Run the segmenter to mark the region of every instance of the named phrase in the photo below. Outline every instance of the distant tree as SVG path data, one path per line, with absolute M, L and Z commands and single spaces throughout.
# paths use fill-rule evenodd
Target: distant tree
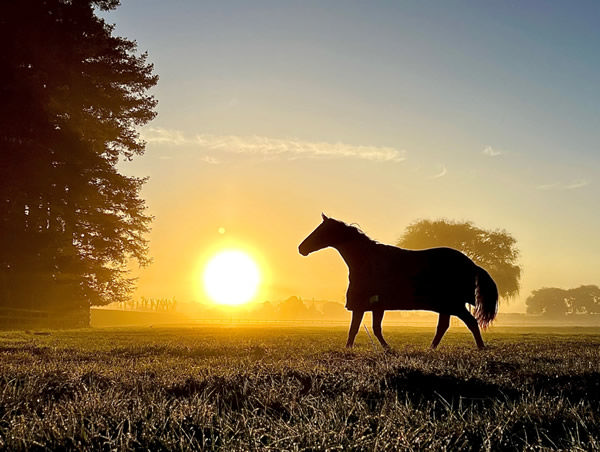
M 527 312 L 533 314 L 544 314 L 550 316 L 562 316 L 568 314 L 575 314 L 579 313 L 596 314 L 600 314 L 600 287 L 593 285 L 584 285 L 579 287 L 567 290 L 558 288 L 544 288 L 533 291 L 526 301 L 527 307 Z
M 310 302 L 308 303 L 304 302 L 307 308 L 307 319 L 320 319 L 322 316 L 320 312 L 317 309 L 314 302 Z
M 308 309 L 301 299 L 295 296 L 291 296 L 285 300 L 280 303 L 279 308 L 279 313 L 282 318 L 287 320 L 306 319 L 309 317 L 309 311 Z
M 113 27 L 95 14 L 99 10 L 112 10 L 119 4 L 119 0 L 13 0 L 0 3 L 0 40 L 2 51 L 0 84 L 0 305 L 44 309 L 59 312 L 83 309 L 125 299 L 134 285 L 127 274 L 126 263 L 132 257 L 142 265 L 148 264 L 146 233 L 151 222 L 139 193 L 145 179 L 126 176 L 118 172 L 117 163 L 144 153 L 145 145 L 136 129 L 154 118 L 156 102 L 146 91 L 158 82 L 145 53 L 137 55 L 135 42 L 113 35 Z
M 570 291 L 558 288 L 543 288 L 533 291 L 526 301 L 527 309 L 527 313 L 532 314 L 541 314 L 553 317 L 564 316 L 569 310 L 569 292 Z
M 470 222 L 456 222 L 443 219 L 434 221 L 428 220 L 420 220 L 409 225 L 397 243 L 401 247 L 411 249 L 420 249 L 444 246 L 454 248 L 461 251 L 471 258 L 475 263 L 488 271 L 497 284 L 500 296 L 508 298 L 518 295 L 521 268 L 518 264 L 519 251 L 516 246 L 516 240 L 507 232 L 503 230 L 486 230 L 478 228 Z
M 595 285 L 582 285 L 582 286 L 575 288 L 569 290 L 569 295 L 572 312 L 579 312 L 583 313 L 596 314 L 600 313 L 600 288 Z

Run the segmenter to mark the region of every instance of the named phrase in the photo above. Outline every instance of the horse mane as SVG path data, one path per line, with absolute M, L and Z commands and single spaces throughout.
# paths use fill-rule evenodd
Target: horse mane
M 331 218 L 329 220 L 333 221 L 337 224 L 340 229 L 341 233 L 345 240 L 352 240 L 373 243 L 379 243 L 366 235 L 358 225 L 354 223 L 348 224 L 342 221 Z

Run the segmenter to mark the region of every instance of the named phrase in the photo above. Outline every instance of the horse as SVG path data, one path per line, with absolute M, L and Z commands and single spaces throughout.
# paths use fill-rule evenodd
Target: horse
M 471 332 L 479 349 L 485 348 L 479 327 L 487 328 L 497 315 L 498 291 L 496 284 L 487 271 L 476 264 L 462 252 L 452 248 L 442 247 L 419 250 L 410 250 L 380 243 L 371 239 L 358 228 L 322 214 L 322 223 L 302 241 L 298 248 L 300 254 L 304 256 L 324 248 L 331 247 L 337 250 L 349 268 L 349 283 L 346 295 L 346 308 L 352 312 L 352 317 L 346 347 L 351 348 L 365 312 L 372 310 L 373 332 L 385 350 L 390 349 L 382 334 L 382 322 L 385 310 L 426 310 L 439 313 L 437 329 L 431 345 L 432 350 L 436 348 L 450 325 L 450 316 L 454 315 L 463 321 Z M 474 317 L 467 308 L 466 304 L 474 305 Z

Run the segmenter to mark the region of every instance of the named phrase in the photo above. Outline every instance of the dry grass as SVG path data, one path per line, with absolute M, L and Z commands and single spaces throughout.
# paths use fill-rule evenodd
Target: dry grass
M 485 337 L 491 348 L 478 352 L 466 331 L 454 328 L 435 353 L 426 349 L 434 329 L 396 328 L 384 330 L 397 352 L 389 355 L 373 348 L 363 330 L 354 351 L 344 351 L 345 328 L 212 327 L 169 329 L 127 329 L 57 332 L 44 336 L 13 332 L 0 334 L 0 447 L 7 449 L 111 449 L 334 450 L 454 450 L 545 449 L 600 450 L 600 335 L 591 330 L 537 330 L 526 334 L 517 330 L 496 330 Z

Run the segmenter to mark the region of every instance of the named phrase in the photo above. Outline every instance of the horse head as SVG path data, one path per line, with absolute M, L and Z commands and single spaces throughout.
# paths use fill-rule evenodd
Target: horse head
M 334 245 L 336 242 L 338 227 L 341 223 L 334 219 L 328 217 L 324 214 L 322 214 L 322 223 L 305 238 L 299 246 L 299 253 L 304 256 L 321 249 Z

